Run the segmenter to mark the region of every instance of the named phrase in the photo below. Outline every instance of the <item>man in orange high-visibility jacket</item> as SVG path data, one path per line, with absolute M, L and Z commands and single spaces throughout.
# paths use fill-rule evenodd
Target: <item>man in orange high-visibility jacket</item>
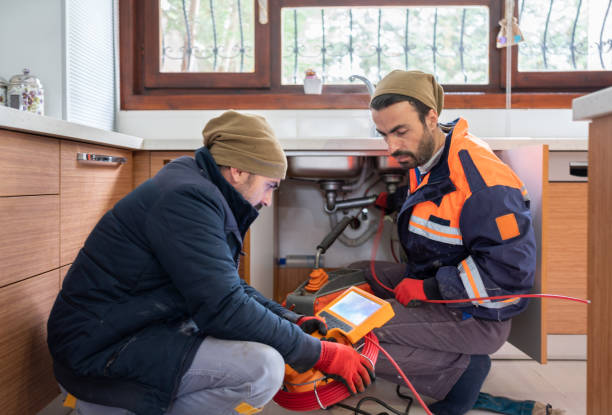
M 487 144 L 469 134 L 467 122 L 461 118 L 447 125 L 439 124 L 438 118 L 443 106 L 443 91 L 432 75 L 417 71 L 393 71 L 378 84 L 370 105 L 373 120 L 388 146 L 388 151 L 410 174 L 410 184 L 389 196 L 382 194 L 376 204 L 389 210 L 398 209 L 398 233 L 407 258 L 404 264 L 376 263 L 377 278 L 385 285 L 394 289 L 392 293 L 382 287 L 369 273 L 369 264 L 361 262 L 374 293 L 385 298 L 391 298 L 396 315 L 387 325 L 375 331 L 381 343 L 398 362 L 419 392 L 439 400 L 430 407 L 435 415 L 461 415 L 472 408 L 490 368 L 490 355 L 500 348 L 509 335 L 512 317 L 523 311 L 527 304 L 527 299 L 513 298 L 498 301 L 478 300 L 457 304 L 416 303 L 411 300 L 442 299 L 464 299 L 527 293 L 534 283 L 536 248 L 526 189 L 517 175 L 494 155 Z M 376 367 L 376 374 L 401 383 L 389 362 L 382 357 Z

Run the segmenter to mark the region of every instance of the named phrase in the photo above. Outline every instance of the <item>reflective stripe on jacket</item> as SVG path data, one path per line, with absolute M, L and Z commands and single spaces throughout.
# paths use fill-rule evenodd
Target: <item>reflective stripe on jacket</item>
M 457 119 L 452 130 L 447 136 L 440 161 L 418 184 L 415 170 L 410 170 L 410 185 L 398 217 L 398 228 L 402 244 L 407 256 L 406 277 L 425 279 L 425 288 L 434 286 L 443 299 L 475 298 L 526 293 L 533 287 L 536 264 L 536 247 L 526 189 L 517 175 L 492 152 L 486 143 L 470 135 L 466 120 Z M 459 305 L 464 311 L 478 317 L 497 320 L 508 319 L 520 313 L 527 305 L 527 299 L 512 298 L 504 300 L 477 300 Z

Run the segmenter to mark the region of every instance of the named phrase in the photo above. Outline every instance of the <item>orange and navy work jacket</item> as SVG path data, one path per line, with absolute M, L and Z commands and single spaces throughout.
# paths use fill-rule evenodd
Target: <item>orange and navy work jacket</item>
M 469 134 L 467 122 L 459 118 L 446 139 L 439 162 L 421 178 L 416 169 L 410 170 L 410 184 L 398 217 L 399 236 L 408 259 L 405 277 L 425 279 L 424 288 L 428 297 L 436 296 L 446 299 L 476 298 L 527 293 L 533 286 L 536 267 L 536 247 L 526 188 L 516 174 L 491 151 L 487 144 Z M 477 317 L 494 320 L 504 320 L 519 314 L 527 306 L 527 299 L 512 298 L 501 300 L 475 300 L 471 302 L 449 305 L 459 307 L 465 312 Z

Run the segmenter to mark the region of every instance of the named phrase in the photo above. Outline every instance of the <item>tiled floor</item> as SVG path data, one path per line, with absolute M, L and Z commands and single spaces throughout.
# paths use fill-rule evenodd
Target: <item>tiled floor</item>
M 567 415 L 586 415 L 586 361 L 550 361 L 544 366 L 530 360 L 494 360 L 491 371 L 481 391 L 494 395 L 503 396 L 521 400 L 534 400 L 550 404 L 555 408 L 565 409 Z M 350 398 L 346 402 L 350 405 L 355 405 L 363 396 L 376 396 L 400 411 L 404 411 L 406 403 L 395 394 L 396 386 L 390 383 L 379 379 L 363 394 Z M 284 409 L 272 402 L 265 407 L 261 415 L 287 415 L 296 413 Z M 308 413 L 315 415 L 350 415 L 354 413 L 343 408 L 336 407 L 325 411 L 319 410 Z M 361 408 L 373 414 L 377 414 L 384 411 L 382 407 L 374 403 L 366 402 Z M 410 415 L 423 415 L 427 413 L 415 401 L 410 410 Z M 472 410 L 468 415 L 490 415 L 491 412 Z
M 483 387 L 483 392 L 523 400 L 535 400 L 553 405 L 553 407 L 565 409 L 567 415 L 586 415 L 586 360 L 551 360 L 545 365 L 541 365 L 531 360 L 493 360 L 492 369 Z M 404 411 L 406 405 L 404 401 L 397 397 L 395 393 L 396 386 L 379 378 L 365 393 L 349 399 L 345 402 L 350 405 L 355 405 L 363 396 L 376 396 L 400 411 Z M 289 415 L 298 413 L 286 410 L 271 402 L 262 410 L 261 415 Z M 314 415 L 352 415 L 354 412 L 338 407 L 324 411 L 320 410 L 309 412 Z M 66 409 L 58 402 L 54 409 L 49 407 L 38 415 L 68 415 Z M 385 409 L 372 403 L 367 402 L 361 408 L 376 415 Z M 422 415 L 426 414 L 415 400 L 409 413 L 411 415 Z M 467 414 L 471 415 L 490 415 L 491 412 L 473 410 Z

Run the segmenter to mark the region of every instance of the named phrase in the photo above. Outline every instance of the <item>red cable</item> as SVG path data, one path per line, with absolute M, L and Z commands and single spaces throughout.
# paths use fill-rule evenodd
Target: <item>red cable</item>
M 590 300 L 586 300 L 578 298 L 553 294 L 517 294 L 513 295 L 506 295 L 485 297 L 469 298 L 471 299 L 433 300 L 427 299 L 422 301 L 433 303 L 458 303 L 489 300 L 494 300 L 514 298 L 553 298 L 562 299 L 579 302 L 586 304 L 590 304 Z M 382 234 L 384 219 L 384 214 L 381 218 L 374 240 L 373 248 L 371 257 L 370 268 L 373 278 L 381 287 L 390 292 L 394 292 L 394 290 L 382 283 L 376 275 L 374 262 Z

